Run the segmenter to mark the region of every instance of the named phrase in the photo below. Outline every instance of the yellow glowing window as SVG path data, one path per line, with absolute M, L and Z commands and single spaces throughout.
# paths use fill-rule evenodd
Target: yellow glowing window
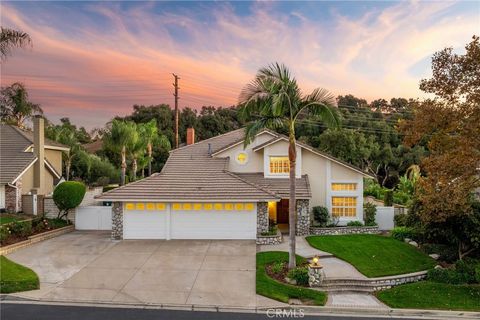
M 155 210 L 155 204 L 153 203 L 147 203 L 146 207 L 148 211 L 149 210 Z
M 289 167 L 289 161 L 288 157 L 270 157 L 270 161 L 269 166 L 271 175 L 272 174 L 282 174 L 289 173 L 290 168 Z
M 134 210 L 135 207 L 133 203 L 127 203 L 125 206 L 126 210 Z
M 179 203 L 173 203 L 173 210 L 181 210 L 181 204 Z
M 184 203 L 183 206 L 183 210 L 190 210 L 192 209 L 192 205 L 189 203 Z
M 202 204 L 200 203 L 196 203 L 193 205 L 193 209 L 196 211 L 198 211 L 202 209 Z
M 356 213 L 357 198 L 355 197 L 332 197 L 332 215 L 336 217 L 355 217 L 357 212 Z
M 230 211 L 234 209 L 234 205 L 231 203 L 226 203 L 225 206 L 225 210 L 226 210 Z
M 355 183 L 332 183 L 332 190 L 335 191 L 355 191 L 357 188 L 357 184 Z
M 253 210 L 254 208 L 254 204 L 252 203 L 246 203 L 245 206 L 245 210 Z
M 238 211 L 244 210 L 244 204 L 242 203 L 236 203 L 235 206 L 235 210 L 240 210 Z
M 223 208 L 223 204 L 221 203 L 215 203 L 214 205 L 214 209 L 217 210 L 222 210 Z
M 165 204 L 163 203 L 156 203 L 156 209 L 159 210 L 165 210 Z
M 204 207 L 204 210 L 208 210 L 208 211 L 212 210 L 213 206 L 211 203 L 205 203 L 203 207 Z
M 144 210 L 145 208 L 145 207 L 144 203 L 136 203 L 136 210 Z
M 244 164 L 246 163 L 248 159 L 248 155 L 246 153 L 242 152 L 237 155 L 237 162 L 240 164 Z

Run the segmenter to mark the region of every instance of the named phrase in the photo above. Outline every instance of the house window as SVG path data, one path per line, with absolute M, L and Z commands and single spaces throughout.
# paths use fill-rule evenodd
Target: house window
M 356 197 L 332 197 L 332 215 L 335 217 L 355 217 L 356 215 L 356 209 L 357 201 Z
M 235 210 L 241 211 L 244 210 L 244 204 L 242 203 L 236 203 L 235 206 Z
M 221 203 L 215 203 L 214 206 L 214 210 L 220 211 L 218 210 L 223 210 L 223 204 Z
M 149 210 L 155 210 L 155 204 L 153 203 L 147 203 L 146 207 L 148 211 Z
M 202 209 L 202 204 L 200 203 L 196 203 L 193 205 L 193 209 L 196 211 L 198 211 Z
M 173 203 L 173 210 L 181 210 L 181 204 L 179 203 Z
M 184 203 L 183 206 L 183 210 L 184 210 L 188 211 L 192 209 L 192 205 L 189 203 Z
M 288 174 L 290 170 L 288 157 L 270 157 L 269 169 L 271 174 Z
M 125 207 L 126 207 L 126 210 L 134 210 L 135 206 L 134 203 L 127 203 Z
M 242 165 L 247 163 L 248 161 L 248 154 L 245 152 L 239 152 L 236 157 L 237 164 L 238 163 Z
M 254 204 L 252 203 L 246 203 L 245 206 L 245 210 L 246 210 L 250 211 L 254 209 Z
M 165 210 L 165 204 L 163 203 L 156 203 L 156 209 L 159 210 Z
M 144 203 L 136 203 L 136 210 L 144 210 L 145 208 L 145 207 Z
M 355 191 L 357 188 L 357 184 L 355 183 L 332 183 L 332 191 Z
M 210 211 L 211 209 L 212 211 L 213 205 L 212 203 L 211 203 L 205 203 L 204 206 L 204 210 Z

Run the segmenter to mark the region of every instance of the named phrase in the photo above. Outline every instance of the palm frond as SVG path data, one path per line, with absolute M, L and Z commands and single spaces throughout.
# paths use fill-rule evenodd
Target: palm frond
M 336 101 L 334 95 L 327 90 L 322 88 L 316 88 L 310 94 L 303 97 L 302 99 L 301 106 L 298 110 L 298 112 L 295 116 L 296 119 L 300 114 L 304 113 L 313 117 L 325 123 L 329 127 L 338 127 L 340 123 L 340 117 L 337 111 L 336 106 Z
M 32 44 L 32 41 L 30 37 L 27 33 L 20 31 L 8 28 L 1 27 L 0 36 L 0 60 L 5 60 L 8 55 L 10 55 L 13 48 L 22 48 Z

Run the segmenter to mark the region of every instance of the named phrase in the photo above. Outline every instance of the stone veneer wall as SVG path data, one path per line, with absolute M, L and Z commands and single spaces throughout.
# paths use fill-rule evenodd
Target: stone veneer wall
M 19 179 L 15 184 L 16 188 L 12 186 L 8 185 L 5 185 L 5 208 L 7 212 L 9 212 L 13 213 L 22 211 L 22 201 L 21 197 L 22 191 L 22 186 L 21 179 Z
M 310 221 L 309 200 L 305 199 L 301 199 L 296 201 L 297 220 L 296 223 L 296 235 L 299 236 L 304 236 L 309 234 L 310 225 Z
M 112 207 L 112 229 L 111 238 L 115 240 L 119 240 L 123 239 L 123 203 L 121 202 L 113 202 Z
M 280 231 L 277 231 L 277 234 L 272 236 L 263 236 L 260 234 L 257 235 L 256 244 L 259 245 L 272 245 L 281 244 L 283 241 L 283 237 Z
M 263 232 L 267 232 L 269 228 L 268 202 L 258 202 L 257 205 L 257 235 L 259 235 Z
M 315 235 L 335 235 L 358 234 L 377 234 L 382 232 L 378 230 L 378 226 L 368 226 L 364 227 L 326 227 L 328 228 L 320 227 L 310 227 L 310 234 Z

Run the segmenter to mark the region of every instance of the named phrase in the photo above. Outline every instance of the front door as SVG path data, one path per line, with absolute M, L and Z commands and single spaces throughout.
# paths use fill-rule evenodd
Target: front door
M 282 199 L 281 201 L 277 203 L 277 224 L 288 224 L 289 222 L 289 200 L 287 199 Z

